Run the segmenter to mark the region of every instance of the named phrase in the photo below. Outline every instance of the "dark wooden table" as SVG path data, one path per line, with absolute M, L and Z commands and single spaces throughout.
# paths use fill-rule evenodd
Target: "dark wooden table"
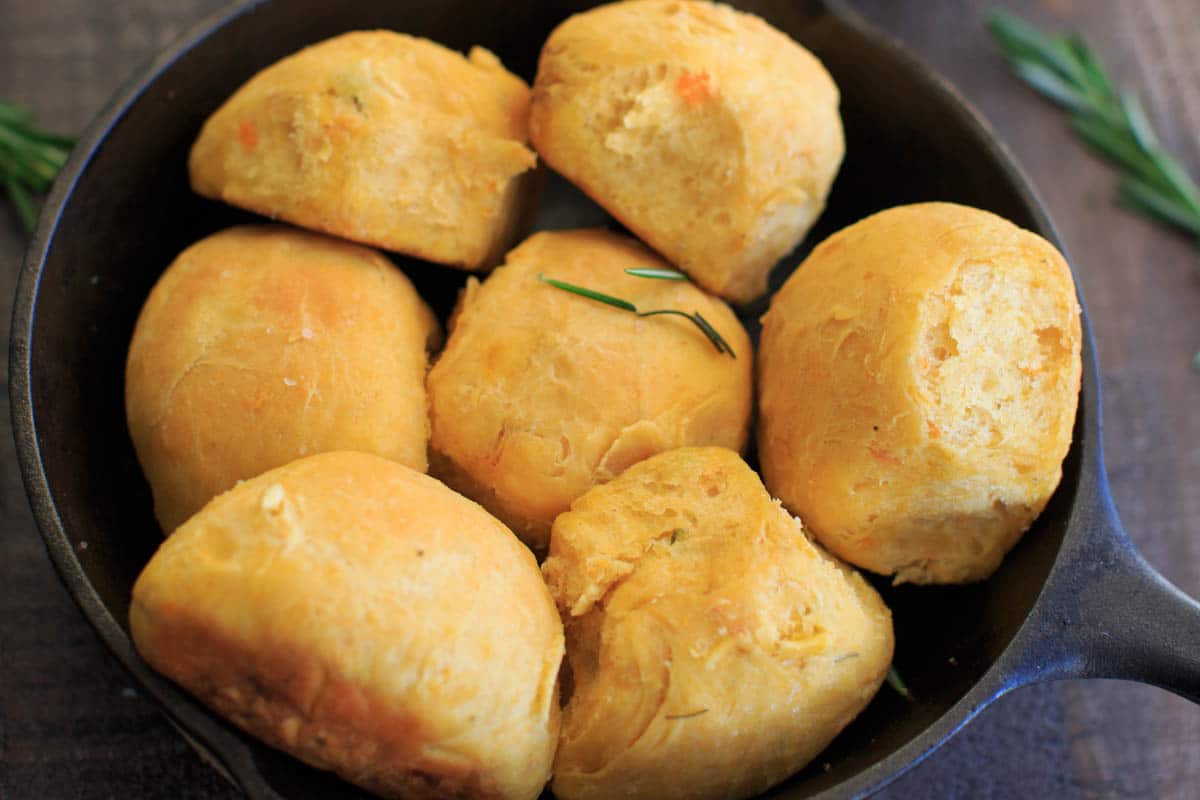
M 1200 8 L 1197 0 L 910 0 L 855 0 L 857 8 L 941 70 L 992 122 L 1036 183 L 1069 249 L 1090 312 L 1102 367 L 1109 474 L 1124 523 L 1142 552 L 1167 577 L 1195 597 L 1200 595 L 1200 376 L 1188 364 L 1200 344 L 1200 250 L 1192 242 L 1112 206 L 1113 174 L 1080 149 L 1057 112 L 1010 78 L 981 25 L 983 11 L 1000 3 L 1042 24 L 1080 29 L 1100 51 L 1120 83 L 1140 91 L 1165 143 L 1200 175 Z M 235 793 L 201 761 L 138 692 L 96 639 L 55 576 L 32 522 L 17 469 L 10 435 L 0 440 L 0 798 L 227 798 Z M 922 765 L 885 792 L 887 798 L 1200 797 L 1200 708 L 1155 688 L 1112 682 L 1052 684 L 1019 691 L 1002 700 Z M 0 97 L 27 103 L 50 128 L 77 133 L 136 68 L 224 0 L 119 0 L 111 4 L 79 0 L 0 0 Z M 0 313 L 7 320 L 24 239 L 14 217 L 0 208 Z

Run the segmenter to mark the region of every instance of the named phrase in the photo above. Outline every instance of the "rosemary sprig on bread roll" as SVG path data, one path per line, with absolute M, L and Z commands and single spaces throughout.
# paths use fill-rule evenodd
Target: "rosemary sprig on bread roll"
M 699 311 L 687 312 L 676 309 L 660 309 L 645 311 L 639 310 L 635 304 L 623 299 L 591 289 L 567 282 L 547 277 L 543 274 L 538 274 L 539 280 L 556 288 L 633 313 L 640 317 L 647 317 L 659 315 L 675 315 L 689 320 L 706 336 L 720 354 L 726 354 L 735 359 L 736 355 L 732 348 L 712 325 Z M 662 278 L 662 275 L 650 275 L 645 271 L 625 269 L 626 274 L 638 277 L 647 277 Z M 686 280 L 686 275 L 679 278 L 669 276 L 668 280 Z

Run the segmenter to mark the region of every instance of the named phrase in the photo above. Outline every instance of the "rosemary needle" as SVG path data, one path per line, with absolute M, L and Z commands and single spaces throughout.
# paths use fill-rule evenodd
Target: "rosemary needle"
M 620 309 L 636 313 L 640 313 L 633 303 L 597 291 L 544 276 L 544 274 L 539 273 L 538 277 L 540 281 L 565 291 L 571 292 L 590 299 L 613 306 Z
M 661 315 L 674 315 L 688 319 L 705 335 L 719 353 L 737 358 L 731 347 L 710 322 L 698 310 L 690 313 L 675 309 L 660 309 L 645 311 L 639 310 L 636 305 L 626 300 L 591 289 L 538 274 L 539 280 L 553 287 L 636 314 L 641 317 L 647 317 Z M 663 277 L 659 275 L 639 275 L 639 277 Z M 663 270 L 654 270 L 654 272 L 668 272 Z M 667 279 L 680 280 L 673 277 Z
M 887 684 L 899 695 L 908 700 L 912 699 L 910 691 L 896 669 L 894 665 L 890 665 L 886 677 Z
M 655 279 L 678 281 L 689 281 L 687 275 L 677 270 L 657 268 L 628 268 L 623 271 L 630 276 Z

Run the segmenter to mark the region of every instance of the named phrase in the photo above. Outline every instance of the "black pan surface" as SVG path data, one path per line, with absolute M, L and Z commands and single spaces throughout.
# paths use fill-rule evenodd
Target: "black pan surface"
M 509 68 L 532 81 L 541 44 L 558 21 L 591 3 L 493 2 L 254 0 L 217 15 L 183 38 L 124 89 L 85 135 L 49 199 L 22 272 L 13 323 L 10 371 L 14 428 L 27 490 L 50 554 L 69 590 L 106 644 L 178 727 L 232 779 L 254 798 L 357 797 L 356 791 L 244 736 L 149 669 L 133 651 L 126 623 L 132 582 L 162 540 L 124 423 L 122 366 L 136 316 L 154 281 L 179 252 L 199 238 L 252 216 L 197 197 L 187 188 L 186 153 L 204 119 L 253 72 L 308 44 L 350 30 L 380 27 L 420 35 L 464 51 L 476 43 L 495 51 Z M 769 797 L 854 796 L 870 793 L 910 768 L 999 695 L 1026 682 L 1065 677 L 1123 677 L 1155 683 L 1200 701 L 1200 607 L 1160 579 L 1132 550 L 1115 516 L 1102 465 L 1097 366 L 1085 314 L 1083 387 L 1075 433 L 1060 487 L 1044 513 L 990 580 L 966 587 L 897 587 L 875 582 L 895 615 L 898 666 L 914 697 L 910 701 L 887 689 L 805 770 L 771 792 Z M 738 3 L 791 35 L 822 59 L 841 89 L 848 153 L 822 220 L 803 246 L 779 264 L 771 284 L 776 288 L 814 243 L 847 224 L 891 205 L 929 200 L 953 201 L 991 210 L 1056 242 L 1054 229 L 1027 182 L 986 125 L 949 86 L 895 44 L 836 3 L 759 0 Z M 616 224 L 568 184 L 552 177 L 536 225 L 545 228 Z M 466 276 L 398 255 L 397 262 L 444 317 Z M 753 336 L 765 301 L 742 311 Z

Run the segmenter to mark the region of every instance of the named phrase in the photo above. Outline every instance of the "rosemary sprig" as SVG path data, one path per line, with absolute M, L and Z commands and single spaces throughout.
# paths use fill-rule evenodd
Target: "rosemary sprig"
M 33 195 L 45 193 L 66 161 L 74 140 L 45 132 L 36 126 L 29 111 L 15 104 L 0 101 L 0 183 L 26 230 L 32 233 L 36 224 L 36 208 Z
M 1200 189 L 1176 160 L 1162 148 L 1136 95 L 1116 88 L 1097 56 L 1078 34 L 1049 36 L 1016 16 L 997 10 L 988 19 L 989 28 L 1018 76 L 1040 93 L 1069 111 L 1074 132 L 1099 154 L 1122 170 L 1117 194 L 1121 204 L 1200 239 Z
M 1122 170 L 1116 193 L 1120 204 L 1196 237 L 1200 245 L 1200 190 L 1177 160 L 1163 149 L 1136 95 L 1116 89 L 1099 59 L 1078 34 L 1052 36 L 1042 32 L 1014 15 L 996 11 L 989 16 L 988 26 L 1017 74 L 1037 91 L 1069 111 L 1074 132 L 1095 151 Z M 1192 368 L 1200 373 L 1200 351 L 1192 359 Z
M 641 311 L 631 302 L 591 289 L 562 281 L 539 274 L 539 280 L 553 287 L 636 314 L 641 317 L 647 317 L 659 315 L 674 315 L 688 319 L 707 337 L 719 353 L 737 358 L 731 347 L 710 322 L 698 310 L 690 313 L 674 309 L 662 309 Z M 664 277 L 660 275 L 642 275 L 639 277 Z M 661 269 L 654 272 L 667 272 Z M 680 280 L 673 277 L 667 279 Z

